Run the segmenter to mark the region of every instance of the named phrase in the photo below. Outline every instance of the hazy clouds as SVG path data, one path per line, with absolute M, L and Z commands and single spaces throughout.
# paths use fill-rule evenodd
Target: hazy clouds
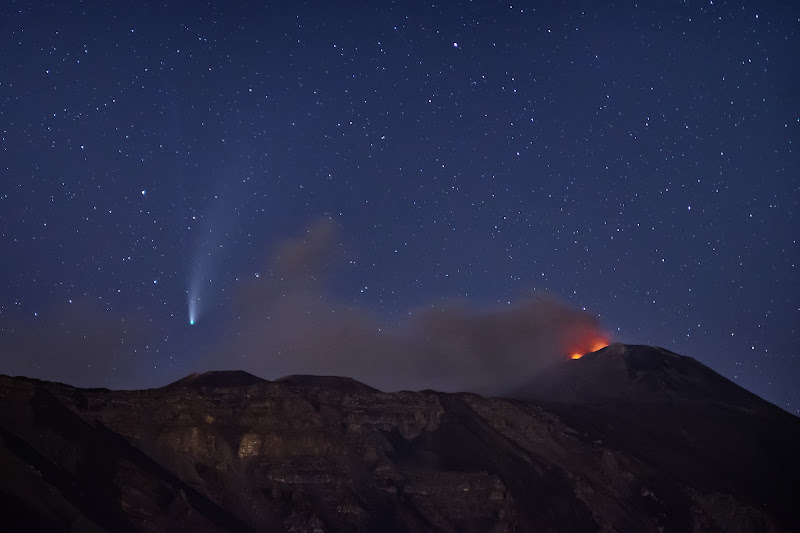
M 0 329 L 0 373 L 11 375 L 22 375 L 46 380 L 63 382 L 79 387 L 127 387 L 137 376 L 141 383 L 143 370 L 135 355 L 136 346 L 144 346 L 146 326 L 142 317 L 127 318 L 109 313 L 82 299 L 43 311 L 25 320 L 15 320 L 8 316 L 4 317 Z
M 435 388 L 450 391 L 500 392 L 526 381 L 541 368 L 563 358 L 588 336 L 598 336 L 599 324 L 594 316 L 571 308 L 550 297 L 523 297 L 517 303 L 491 309 L 478 309 L 464 302 L 436 303 L 412 311 L 399 323 L 387 324 L 368 311 L 337 300 L 324 290 L 324 278 L 331 259 L 339 252 L 339 236 L 335 224 L 324 218 L 314 224 L 302 237 L 285 242 L 274 254 L 271 279 L 259 278 L 245 284 L 220 316 L 227 317 L 226 334 L 205 362 L 206 367 L 216 369 L 243 369 L 269 380 L 294 373 L 349 376 L 384 390 Z
M 167 335 L 146 316 L 124 318 L 88 305 L 70 304 L 19 323 L 4 316 L 0 336 L 0 373 L 29 376 L 77 385 L 128 388 L 165 383 L 171 377 L 167 359 L 172 355 L 190 365 L 183 372 L 222 369 L 241 369 L 270 380 L 290 374 L 346 375 L 383 390 L 434 388 L 440 390 L 500 393 L 529 380 L 537 371 L 577 350 L 587 351 L 601 330 L 595 317 L 546 296 L 522 296 L 514 303 L 484 310 L 462 301 L 432 303 L 406 313 L 397 323 L 387 323 L 370 311 L 336 298 L 325 289 L 325 280 L 343 254 L 338 227 L 329 219 L 320 219 L 298 238 L 287 240 L 268 256 L 266 274 L 237 286 L 231 299 L 198 322 L 187 339 L 203 339 L 201 347 L 190 348 L 186 342 L 172 341 L 157 353 L 143 348 L 154 335 Z

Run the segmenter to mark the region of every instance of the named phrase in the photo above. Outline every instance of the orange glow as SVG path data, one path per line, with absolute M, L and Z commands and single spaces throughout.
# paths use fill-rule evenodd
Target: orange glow
M 566 351 L 572 360 L 580 359 L 584 355 L 602 349 L 609 345 L 609 339 L 603 334 L 597 331 L 593 330 L 580 335 L 569 343 Z
M 597 351 L 608 346 L 609 342 L 605 339 L 601 339 L 603 340 L 596 340 L 592 345 L 591 350 L 592 352 Z

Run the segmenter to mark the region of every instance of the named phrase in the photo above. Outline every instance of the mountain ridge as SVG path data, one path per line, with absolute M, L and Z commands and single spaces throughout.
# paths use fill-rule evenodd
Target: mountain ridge
M 766 410 L 779 409 L 789 415 L 793 415 L 744 388 L 692 357 L 681 355 L 659 347 L 615 343 L 596 351 L 589 353 L 576 360 L 568 360 L 545 369 L 524 386 L 513 391 L 509 396 L 527 399 L 541 399 L 552 402 L 575 403 L 596 403 L 606 401 L 646 401 L 650 402 L 677 401 L 736 401 L 741 408 Z M 708 391 L 709 385 L 714 387 L 713 394 Z
M 654 348 L 612 346 L 607 352 L 590 354 L 563 367 L 574 370 L 605 364 L 607 373 L 634 385 L 618 390 L 615 403 L 595 403 L 588 391 L 578 391 L 583 403 L 484 397 L 473 393 L 382 392 L 352 379 L 328 376 L 288 376 L 271 382 L 238 370 L 193 374 L 160 388 L 135 391 L 87 389 L 29 379 L 0 376 L 0 468 L 13 474 L 0 478 L 0 507 L 10 531 L 27 530 L 33 525 L 53 531 L 166 531 L 184 528 L 199 531 L 508 531 L 791 531 L 800 526 L 792 511 L 799 495 L 793 486 L 800 469 L 791 455 L 794 435 L 800 435 L 800 419 L 738 409 L 736 398 L 715 403 L 692 392 L 688 404 L 672 389 L 695 385 L 694 378 L 711 380 L 710 393 L 720 390 L 716 379 L 690 358 Z M 660 401 L 642 401 L 642 390 L 653 390 Z M 615 363 L 631 355 L 635 372 Z M 575 383 L 592 389 L 598 383 L 589 379 Z

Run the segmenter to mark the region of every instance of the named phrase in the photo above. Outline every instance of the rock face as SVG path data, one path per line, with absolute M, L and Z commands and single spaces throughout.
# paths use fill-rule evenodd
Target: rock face
M 722 378 L 686 357 L 687 372 L 699 372 L 696 393 L 681 393 L 684 381 L 662 378 L 661 350 L 639 347 L 618 347 L 591 354 L 550 376 L 570 393 L 565 398 L 534 384 L 517 394 L 524 399 L 504 399 L 429 391 L 384 393 L 345 377 L 292 376 L 271 383 L 240 371 L 194 374 L 163 388 L 140 391 L 82 389 L 29 379 L 0 376 L 0 508 L 4 531 L 339 531 L 781 531 L 800 526 L 787 510 L 797 501 L 798 463 L 759 445 L 758 435 L 781 435 L 797 446 L 800 421 L 736 387 L 717 403 L 704 392 L 704 380 Z M 596 382 L 570 374 L 596 361 L 621 380 L 613 399 L 592 397 Z M 674 408 L 665 431 L 678 431 L 665 443 L 621 424 L 649 422 Z M 721 436 L 711 440 L 683 403 L 707 407 Z M 641 364 L 633 372 L 625 350 L 641 352 Z M 627 402 L 638 407 L 622 417 L 610 405 Z M 724 439 L 745 433 L 752 437 L 743 441 Z M 752 484 L 771 482 L 774 489 L 764 490 Z M 684 368 L 673 362 L 670 372 Z

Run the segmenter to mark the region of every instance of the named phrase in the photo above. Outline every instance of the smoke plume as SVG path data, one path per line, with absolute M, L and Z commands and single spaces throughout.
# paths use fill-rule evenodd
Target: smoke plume
M 578 339 L 585 339 L 588 333 L 603 338 L 597 319 L 590 314 L 571 308 L 551 297 L 529 296 L 514 304 L 491 309 L 479 309 L 462 302 L 429 305 L 413 311 L 401 323 L 387 324 L 368 311 L 338 301 L 324 290 L 325 275 L 340 249 L 337 226 L 326 218 L 314 224 L 302 238 L 290 240 L 279 247 L 272 260 L 272 279 L 259 278 L 245 284 L 220 316 L 227 317 L 226 334 L 205 362 L 208 369 L 242 369 L 268 379 L 294 374 L 338 375 L 351 377 L 383 390 L 422 389 L 500 393 L 527 381 L 542 368 L 567 357 Z
M 64 382 L 77 386 L 124 388 L 156 385 L 172 370 L 165 368 L 170 354 L 192 363 L 184 372 L 238 368 L 270 380 L 293 374 L 348 376 L 385 391 L 430 389 L 500 394 L 529 381 L 538 371 L 579 351 L 583 353 L 605 338 L 595 317 L 566 305 L 551 297 L 533 295 L 521 298 L 514 304 L 485 309 L 459 301 L 433 303 L 411 311 L 400 322 L 388 323 L 371 311 L 338 299 L 326 290 L 326 279 L 345 255 L 337 226 L 329 219 L 320 219 L 300 238 L 285 241 L 267 260 L 270 274 L 243 283 L 226 304 L 206 315 L 186 341 L 205 343 L 200 353 L 174 341 L 155 354 L 147 345 L 159 335 L 170 335 L 144 316 L 118 317 L 88 301 L 66 305 L 20 321 L 4 315 L 0 321 L 0 373 Z

